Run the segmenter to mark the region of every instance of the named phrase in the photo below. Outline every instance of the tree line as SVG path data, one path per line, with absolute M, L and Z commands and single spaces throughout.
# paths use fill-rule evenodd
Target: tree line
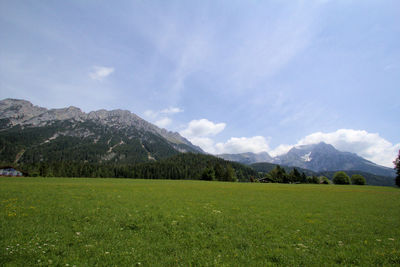
M 356 174 L 352 175 L 351 178 L 343 171 L 336 172 L 333 177 L 331 182 L 327 177 L 323 176 L 317 176 L 313 175 L 308 177 L 304 172 L 300 173 L 295 167 L 288 173 L 279 165 L 278 165 L 269 172 L 263 174 L 263 177 L 259 179 L 260 182 L 279 183 L 287 183 L 320 184 L 332 184 L 330 183 L 339 184 L 345 184 L 366 185 L 366 180 L 362 175 Z
M 78 161 L 41 162 L 29 163 L 22 163 L 15 167 L 25 172 L 30 176 L 53 177 L 72 177 L 127 178 L 156 179 L 185 179 L 204 180 L 227 181 L 246 181 L 258 179 L 258 173 L 251 168 L 238 163 L 227 161 L 210 155 L 206 155 L 190 153 L 181 153 L 181 154 L 157 161 L 152 162 L 132 164 L 116 163 L 94 163 Z M 8 165 L 4 161 L 2 165 Z

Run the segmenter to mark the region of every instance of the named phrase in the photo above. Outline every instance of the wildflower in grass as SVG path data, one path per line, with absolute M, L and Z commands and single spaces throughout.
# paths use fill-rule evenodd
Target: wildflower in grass
M 77 236 L 81 235 L 81 232 L 76 232 L 76 235 L 79 235 Z

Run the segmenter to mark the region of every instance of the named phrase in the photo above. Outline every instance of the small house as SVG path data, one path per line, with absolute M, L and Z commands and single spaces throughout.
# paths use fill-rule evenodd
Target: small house
M 0 167 L 0 176 L 5 176 L 18 177 L 27 176 L 27 173 L 26 173 L 22 171 L 18 170 L 15 168 L 11 166 L 3 166 L 5 167 Z

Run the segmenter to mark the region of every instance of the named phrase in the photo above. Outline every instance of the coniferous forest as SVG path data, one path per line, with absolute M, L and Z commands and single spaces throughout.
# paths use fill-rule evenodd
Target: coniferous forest
M 257 172 L 251 168 L 238 163 L 223 160 L 210 155 L 205 155 L 190 153 L 183 153 L 159 161 L 135 164 L 113 163 L 95 163 L 67 161 L 57 162 L 48 162 L 28 163 L 20 164 L 18 167 L 31 176 L 54 177 L 83 177 L 126 178 L 159 179 L 184 179 L 230 181 L 248 181 L 259 176 Z

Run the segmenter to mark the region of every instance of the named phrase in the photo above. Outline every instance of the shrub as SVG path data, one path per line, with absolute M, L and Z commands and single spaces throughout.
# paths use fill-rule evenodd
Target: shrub
M 331 184 L 332 183 L 327 177 L 323 176 L 319 176 L 320 184 Z
M 343 171 L 339 171 L 334 174 L 333 181 L 334 184 L 350 184 L 350 179 L 348 175 L 344 172 Z
M 317 176 L 313 175 L 314 176 L 308 176 L 307 179 L 307 183 L 312 184 L 319 184 L 320 182 L 319 178 Z
M 355 174 L 351 176 L 351 183 L 354 185 L 366 185 L 366 180 L 363 176 L 358 174 Z

